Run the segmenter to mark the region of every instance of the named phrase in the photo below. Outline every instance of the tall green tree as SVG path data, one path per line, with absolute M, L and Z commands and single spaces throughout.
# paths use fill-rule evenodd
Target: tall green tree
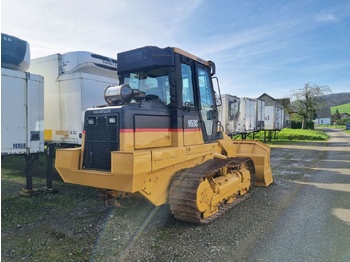
M 334 115 L 335 120 L 340 120 L 341 118 L 340 112 L 339 111 L 337 107 Z
M 308 83 L 303 86 L 305 87 L 296 90 L 292 90 L 290 98 L 291 102 L 288 109 L 289 113 L 298 115 L 302 121 L 302 129 L 306 129 L 306 122 L 314 120 L 317 116 L 317 112 L 327 104 L 324 97 L 327 94 L 331 93 L 331 89 L 327 86 L 312 85 Z

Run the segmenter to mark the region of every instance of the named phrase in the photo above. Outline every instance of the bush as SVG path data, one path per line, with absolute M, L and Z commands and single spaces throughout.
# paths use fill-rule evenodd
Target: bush
M 301 129 L 302 127 L 302 122 L 296 121 L 291 121 L 291 128 L 294 129 Z M 313 131 L 314 127 L 314 122 L 310 121 L 308 122 L 306 122 L 306 128 L 304 129 L 312 129 Z
M 335 123 L 337 125 L 346 125 L 347 122 L 350 122 L 350 118 L 343 118 L 345 119 L 336 120 Z
M 259 140 L 264 141 L 264 135 L 266 135 L 265 139 L 268 141 L 289 141 L 296 140 L 321 141 L 328 140 L 328 136 L 324 131 L 318 130 L 307 130 L 297 129 L 285 128 L 280 131 L 267 131 L 266 133 L 263 131 L 254 134 L 254 138 L 252 133 L 247 136 L 247 139 L 255 139 Z

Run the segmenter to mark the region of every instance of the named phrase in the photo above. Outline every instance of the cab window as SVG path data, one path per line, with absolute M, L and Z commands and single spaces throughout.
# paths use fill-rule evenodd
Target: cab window
M 214 127 L 213 129 L 214 123 L 213 115 L 214 103 L 214 99 L 212 90 L 211 85 L 211 79 L 208 71 L 204 69 L 200 68 L 198 68 L 198 83 L 199 87 L 200 103 L 200 108 L 202 117 L 202 121 L 203 121 L 205 125 L 206 133 L 208 137 L 213 135 Z
M 169 77 L 168 68 L 159 68 L 161 69 L 156 69 L 148 71 L 143 71 L 130 73 L 123 75 L 119 76 L 121 80 L 124 84 L 128 84 L 131 88 L 135 89 L 139 89 L 141 91 L 145 92 L 146 95 L 152 95 L 160 99 L 164 105 L 170 104 L 170 94 Z
M 183 63 L 181 64 L 182 80 L 182 105 L 185 107 L 194 107 L 194 97 L 193 90 L 192 73 L 191 66 Z

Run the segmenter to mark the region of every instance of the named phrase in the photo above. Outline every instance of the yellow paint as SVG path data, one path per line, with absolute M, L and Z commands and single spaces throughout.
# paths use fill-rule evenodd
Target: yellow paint
M 203 154 L 199 157 L 193 158 L 187 158 L 188 155 L 186 155 L 186 160 L 182 162 L 180 160 L 183 158 L 174 159 L 173 163 L 164 168 L 156 170 L 152 170 L 152 173 L 147 174 L 143 188 L 140 193 L 152 203 L 157 206 L 167 203 L 168 199 L 168 193 L 169 195 L 168 189 L 175 173 L 183 169 L 196 166 L 212 158 L 207 155 Z M 154 166 L 154 162 L 152 160 L 152 166 Z M 177 161 L 177 164 L 174 163 Z
M 131 152 L 112 152 L 111 155 L 112 159 L 111 160 L 112 165 L 111 172 L 112 176 L 115 178 L 113 182 L 113 189 L 126 192 L 137 192 L 141 190 L 147 173 L 151 172 L 151 155 L 150 151 L 135 151 Z
M 267 145 L 259 141 L 252 141 L 246 140 L 238 141 L 234 140 L 233 143 L 236 157 L 248 157 L 252 159 L 254 163 L 256 175 L 256 186 L 266 186 L 270 185 L 273 181 L 271 168 L 270 163 L 270 147 Z
M 187 145 L 196 145 L 203 144 L 204 142 L 201 130 L 195 130 L 193 131 L 187 131 L 183 132 L 183 135 L 184 139 L 183 139 L 185 147 Z
M 144 147 L 149 144 L 150 148 L 134 150 L 137 145 L 133 139 L 137 136 L 130 132 L 122 132 L 120 136 L 120 151 L 111 152 L 111 172 L 82 169 L 82 148 L 66 149 L 57 149 L 55 167 L 65 182 L 124 192 L 139 192 L 156 206 L 168 202 L 168 189 L 174 175 L 180 170 L 198 165 L 210 159 L 230 157 L 251 157 L 256 167 L 257 179 L 256 184 L 266 186 L 272 182 L 270 163 L 270 148 L 264 144 L 256 141 L 233 141 L 227 138 L 210 144 L 196 144 L 197 138 L 193 136 L 192 146 L 172 146 L 164 135 L 168 136 L 168 132 L 158 132 L 154 138 L 146 138 L 149 133 L 140 134 L 138 139 L 145 138 Z M 236 194 L 243 194 L 248 191 L 250 184 L 250 172 L 243 168 L 238 174 L 232 173 L 216 178 L 209 182 L 214 194 L 206 193 L 209 200 L 199 204 L 200 210 L 205 209 L 205 217 L 215 213 L 220 203 L 233 201 Z M 172 140 L 175 145 L 181 144 L 183 135 L 179 132 L 171 132 Z M 203 186 L 203 189 L 199 189 L 199 194 L 206 190 L 207 186 Z M 153 149 L 151 145 L 159 145 Z M 85 140 L 85 134 L 81 141 Z M 162 146 L 163 142 L 167 147 Z M 138 140 L 138 145 L 142 144 Z
M 184 147 L 180 148 L 169 148 L 165 150 L 163 149 L 156 149 L 151 151 L 152 157 L 152 171 L 155 171 L 173 165 L 181 163 L 186 161 L 187 157 L 186 156 L 186 149 L 187 148 Z
M 52 130 L 50 129 L 44 129 L 44 140 L 47 141 L 52 141 Z
M 220 176 L 213 178 L 208 178 L 202 181 L 199 186 L 197 192 L 197 197 L 196 204 L 199 211 L 203 213 L 203 218 L 208 217 L 218 212 L 220 206 L 229 203 L 233 202 L 237 195 L 243 195 L 248 192 L 251 183 L 250 180 L 250 172 L 245 168 L 243 168 L 238 171 L 232 169 L 228 174 L 226 169 L 224 167 L 221 172 Z
M 134 150 L 134 132 L 121 132 L 120 135 L 120 151 L 130 151 Z
M 169 129 L 165 131 L 159 132 L 135 132 L 135 149 L 140 149 L 151 148 L 162 147 L 171 146 L 172 144 L 172 135 Z
M 203 64 L 207 66 L 210 66 L 209 62 L 196 56 L 181 49 L 176 47 L 173 48 L 174 52 L 175 52 L 190 58 Z

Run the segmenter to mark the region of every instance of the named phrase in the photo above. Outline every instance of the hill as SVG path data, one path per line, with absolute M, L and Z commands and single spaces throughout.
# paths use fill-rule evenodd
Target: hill
M 326 108 L 327 107 L 332 107 L 341 105 L 350 103 L 350 92 L 345 92 L 341 93 L 338 93 L 326 95 L 325 94 L 324 98 L 327 104 Z M 338 110 L 340 110 L 339 108 Z
M 350 103 L 346 103 L 348 104 L 343 104 L 335 106 L 332 106 L 331 109 L 331 113 L 332 115 L 336 112 L 337 108 L 340 114 L 345 113 L 346 113 L 350 114 Z

